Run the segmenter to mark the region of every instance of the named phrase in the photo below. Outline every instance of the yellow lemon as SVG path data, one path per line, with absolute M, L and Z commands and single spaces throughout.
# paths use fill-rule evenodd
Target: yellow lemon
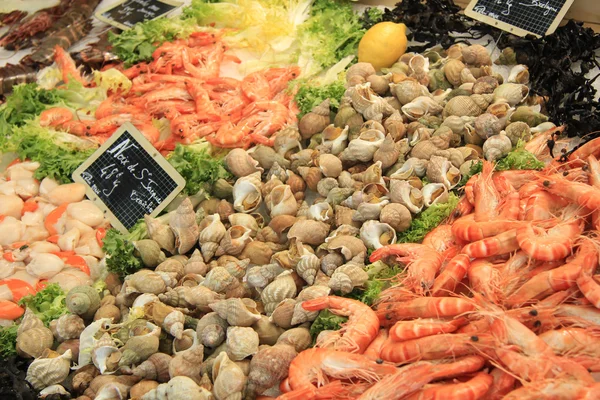
M 407 48 L 406 26 L 401 23 L 397 24 L 392 22 L 382 22 L 375 25 L 368 30 L 360 41 L 358 48 L 358 61 L 371 63 L 377 70 L 382 68 L 391 67 L 405 52 Z

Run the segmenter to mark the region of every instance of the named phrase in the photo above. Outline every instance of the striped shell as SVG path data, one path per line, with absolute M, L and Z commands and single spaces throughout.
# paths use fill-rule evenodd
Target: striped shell
M 261 294 L 261 299 L 263 303 L 266 314 L 271 316 L 271 314 L 280 302 L 287 298 L 294 298 L 296 294 L 296 285 L 294 280 L 292 277 L 290 272 L 286 271 L 279 275 L 274 281 L 267 285 Z

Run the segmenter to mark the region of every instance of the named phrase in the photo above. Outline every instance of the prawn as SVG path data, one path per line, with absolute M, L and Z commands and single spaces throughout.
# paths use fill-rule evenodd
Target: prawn
M 503 200 L 494 185 L 492 177 L 494 165 L 490 162 L 484 160 L 482 171 L 473 184 L 473 195 L 475 219 L 477 221 L 483 221 L 495 219 L 498 215 L 499 206 Z
M 384 326 L 392 324 L 399 320 L 417 318 L 432 318 L 453 317 L 475 309 L 474 304 L 470 301 L 465 299 L 454 297 L 418 297 L 411 300 L 380 304 L 375 312 L 378 317 L 380 322 Z
M 379 321 L 376 314 L 370 307 L 359 301 L 351 299 L 334 296 L 326 296 L 302 302 L 302 307 L 308 311 L 316 311 L 328 309 L 335 314 L 349 317 L 347 322 L 340 331 L 342 337 L 336 338 L 335 342 L 332 347 L 337 350 L 342 350 L 351 353 L 358 353 L 362 354 L 377 335 L 379 331 Z
M 520 248 L 531 257 L 538 260 L 547 261 L 553 261 L 562 259 L 566 257 L 571 253 L 574 239 L 584 231 L 584 221 L 575 217 L 574 219 L 556 224 L 548 229 L 539 226 L 535 226 L 531 223 L 517 229 L 516 237 Z
M 386 341 L 387 341 L 389 337 L 389 333 L 387 329 L 380 329 L 379 332 L 373 341 L 372 341 L 364 352 L 363 355 L 369 358 L 369 359 L 376 360 L 380 359 L 380 354 L 381 348 Z
M 44 127 L 47 126 L 58 126 L 66 123 L 73 120 L 73 113 L 70 109 L 63 107 L 55 107 L 48 109 L 44 110 L 40 115 L 40 125 Z
M 527 197 L 525 208 L 524 219 L 528 221 L 532 221 L 547 220 L 555 217 L 560 210 L 568 205 L 568 201 L 556 195 L 554 195 L 543 190 L 538 190 Z
M 468 244 L 463 248 L 462 252 L 473 258 L 484 258 L 502 254 L 506 254 L 519 249 L 519 244 L 517 240 L 517 229 L 511 229 L 494 236 L 490 237 Z
M 592 210 L 600 209 L 600 189 L 585 183 L 568 180 L 562 177 L 555 177 L 551 179 L 543 179 L 542 182 L 544 189 L 551 193 L 562 197 L 581 206 L 585 207 Z
M 54 60 L 58 66 L 62 74 L 62 81 L 66 84 L 72 79 L 80 83 L 84 86 L 88 86 L 88 83 L 81 75 L 69 53 L 64 50 L 61 46 L 57 45 L 54 48 Z
M 596 358 L 600 358 L 600 331 L 597 327 L 591 328 L 584 328 L 571 327 L 547 331 L 538 336 L 558 355 L 572 357 L 581 355 L 592 356 Z
M 318 387 L 327 383 L 327 376 L 339 379 L 348 379 L 355 378 L 372 382 L 378 381 L 381 377 L 397 372 L 394 365 L 373 361 L 361 354 L 354 354 L 330 349 L 316 348 L 301 351 L 294 359 L 289 366 L 288 381 L 290 387 L 293 391 L 307 389 L 311 394 L 315 394 Z
M 283 128 L 287 121 L 287 115 L 288 111 L 286 107 L 275 101 L 256 101 L 249 104 L 242 112 L 243 118 L 240 123 L 242 130 L 269 137 L 275 132 Z
M 389 333 L 390 339 L 394 341 L 402 341 L 414 339 L 427 336 L 435 335 L 439 333 L 450 333 L 455 331 L 468 321 L 464 318 L 459 318 L 450 320 L 427 318 L 425 319 L 419 319 L 408 321 L 398 321 L 390 328 Z
M 481 240 L 490 237 L 495 236 L 509 230 L 518 228 L 524 225 L 523 221 L 495 219 L 488 221 L 476 221 L 473 213 L 457 219 L 453 224 L 451 229 L 454 236 L 459 239 L 470 242 Z
M 265 76 L 265 71 L 258 71 L 245 76 L 240 85 L 241 90 L 244 95 L 249 99 L 254 102 L 259 101 L 271 100 L 273 96 L 269 82 Z
M 388 342 L 381 348 L 381 357 L 383 360 L 395 363 L 408 363 L 420 360 L 435 360 L 447 357 L 453 357 L 471 355 L 478 352 L 478 347 L 485 347 L 493 345 L 494 341 L 493 337 L 488 334 L 475 335 L 467 334 L 449 333 L 451 334 L 441 334 L 404 341 L 398 342 Z
M 213 135 L 206 136 L 206 140 L 212 144 L 219 147 L 228 148 L 242 147 L 245 148 L 250 145 L 247 135 L 241 128 L 228 121 L 228 122 L 223 123 Z
M 435 279 L 431 291 L 432 296 L 439 297 L 449 293 L 454 293 L 459 284 L 467 274 L 470 264 L 470 258 L 465 254 L 458 254 L 450 260 Z
M 505 395 L 514 389 L 516 378 L 512 375 L 506 372 L 500 368 L 495 368 L 489 373 L 492 378 L 492 382 L 488 391 L 487 394 L 481 397 L 482 400 L 501 400 L 503 397 Z
M 432 288 L 435 277 L 441 267 L 443 259 L 441 255 L 427 246 L 420 244 L 405 243 L 399 244 L 388 245 L 378 249 L 371 254 L 370 261 L 375 262 L 386 257 L 395 256 L 397 261 L 407 264 L 408 274 L 404 283 L 408 288 L 418 293 L 422 293 L 426 289 Z
M 465 382 L 446 384 L 439 384 L 426 387 L 418 392 L 408 397 L 407 400 L 434 400 L 451 399 L 455 398 L 463 400 L 477 400 L 487 393 L 491 386 L 494 380 L 492 376 L 485 372 L 479 372 L 472 378 Z
M 600 284 L 598 283 L 597 276 L 592 276 L 591 273 L 585 272 L 582 271 L 581 275 L 578 277 L 576 282 L 579 289 L 586 299 L 595 307 L 600 309 Z
M 527 383 L 522 387 L 512 391 L 505 396 L 503 400 L 551 400 L 596 399 L 600 398 L 600 384 L 588 384 L 572 378 L 558 378 L 560 379 L 550 378 L 552 379 L 539 380 Z
M 501 273 L 498 267 L 488 260 L 484 259 L 477 259 L 472 262 L 468 270 L 468 278 L 471 285 L 471 289 L 475 292 L 480 293 L 495 304 L 501 304 L 503 297 L 502 284 L 502 278 Z

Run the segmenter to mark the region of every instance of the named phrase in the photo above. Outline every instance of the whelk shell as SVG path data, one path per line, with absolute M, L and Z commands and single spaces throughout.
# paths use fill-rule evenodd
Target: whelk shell
M 297 202 L 289 185 L 280 185 L 275 187 L 267 197 L 266 204 L 272 218 L 279 215 L 290 215 L 295 216 L 297 211 Z
M 390 198 L 393 203 L 399 203 L 405 206 L 410 211 L 415 214 L 421 211 L 423 207 L 423 196 L 421 191 L 411 186 L 409 182 L 400 180 L 392 180 L 390 183 Z
M 262 200 L 260 176 L 260 172 L 256 172 L 249 175 L 238 179 L 235 183 L 233 189 L 234 206 L 235 210 L 244 213 L 250 213 L 254 211 L 259 207 Z
M 364 271 L 362 267 L 355 265 L 350 264 L 346 265 L 343 265 L 336 269 L 329 282 L 329 287 L 333 290 L 342 294 L 346 294 L 351 292 L 356 287 L 362 286 L 368 279 L 368 274 Z
M 422 190 L 424 201 L 425 207 L 429 207 L 434 204 L 447 202 L 449 197 L 448 190 L 444 184 L 440 183 L 431 183 L 424 186 Z
M 237 361 L 245 359 L 245 358 L 258 352 L 259 340 L 257 332 L 250 327 L 240 327 L 234 326 L 227 328 L 227 354 L 231 360 Z
M 460 182 L 460 171 L 455 167 L 454 167 L 450 161 L 443 157 L 437 156 L 433 156 L 430 160 L 427 169 L 427 176 L 430 181 L 434 183 L 441 183 L 445 185 L 448 190 L 450 190 Z
M 275 385 L 286 377 L 292 360 L 296 357 L 297 353 L 293 347 L 289 345 L 280 344 L 272 347 L 262 347 L 252 358 L 250 364 L 250 372 L 248 376 L 247 393 L 254 394 L 261 394 L 271 387 Z
M 308 220 L 302 220 L 294 223 L 288 233 L 288 238 L 295 238 L 296 240 L 309 245 L 320 245 L 325 239 L 330 230 L 330 226 L 320 221 Z
M 261 299 L 263 303 L 266 314 L 270 315 L 281 301 L 287 298 L 294 298 L 296 295 L 296 284 L 289 271 L 286 271 L 281 274 L 273 281 L 265 287 L 261 294 Z
M 225 163 L 229 171 L 238 178 L 249 175 L 257 171 L 261 173 L 264 172 L 264 169 L 260 167 L 258 162 L 250 156 L 247 152 L 242 149 L 237 148 L 230 151 L 225 158 Z
M 251 230 L 243 226 L 239 225 L 235 225 L 227 230 L 223 238 L 220 243 L 220 245 L 225 253 L 234 256 L 239 255 L 243 251 L 246 244 L 252 241 L 251 234 Z M 220 255 L 217 251 L 216 255 Z
M 396 232 L 390 225 L 374 220 L 369 220 L 363 224 L 360 230 L 360 238 L 368 248 L 374 249 L 378 249 L 382 247 L 396 242 Z
M 230 299 L 218 301 L 209 305 L 212 310 L 218 313 L 221 318 L 226 319 L 229 324 L 235 326 L 250 326 L 261 318 L 260 314 L 256 308 L 256 304 L 253 300 L 245 298 L 242 299 L 238 298 L 230 298 Z
M 378 148 L 382 145 L 385 138 L 385 134 L 379 130 L 373 129 L 372 129 L 361 132 L 357 138 L 350 141 L 347 148 L 341 153 L 340 158 L 345 161 L 353 161 L 366 162 L 371 161 Z
M 69 374 L 70 370 L 71 355 L 71 351 L 67 350 L 64 354 L 60 355 L 52 351 L 48 350 L 28 366 L 26 380 L 32 385 L 34 389 L 39 390 L 51 385 L 57 384 L 65 380 Z
M 396 232 L 402 232 L 408 229 L 411 225 L 412 221 L 412 217 L 410 212 L 408 208 L 402 204 L 396 203 L 392 203 L 385 206 L 382 210 L 380 217 L 380 221 L 388 224 L 394 228 Z
M 321 285 L 315 285 L 304 288 L 299 294 L 296 300 L 296 304 L 294 308 L 291 324 L 296 325 L 309 321 L 313 321 L 317 318 L 319 311 L 307 311 L 302 306 L 302 302 L 320 297 L 329 295 L 331 290 L 329 287 Z
M 242 397 L 242 392 L 247 380 L 246 376 L 240 367 L 230 360 L 226 352 L 221 352 L 215 359 L 212 370 L 212 376 L 214 384 L 213 393 L 217 400 L 233 399 Z
M 520 103 L 528 97 L 529 91 L 528 86 L 516 83 L 504 83 L 496 88 L 493 93 L 494 93 L 494 102 L 504 101 L 508 103 L 512 106 L 514 106 Z

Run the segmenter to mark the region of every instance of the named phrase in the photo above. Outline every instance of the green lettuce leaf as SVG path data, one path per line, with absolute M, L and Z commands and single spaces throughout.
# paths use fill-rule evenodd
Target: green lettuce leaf
M 380 261 L 374 263 L 367 266 L 365 270 L 369 276 L 369 280 L 365 283 L 364 287 L 358 287 L 344 297 L 356 299 L 368 305 L 372 305 L 374 301 L 378 298 L 381 291 L 391 286 L 391 279 L 402 272 L 402 269 L 398 266 L 394 265 L 390 266 Z
M 335 315 L 328 310 L 323 310 L 319 312 L 317 318 L 313 322 L 310 329 L 310 333 L 313 339 L 313 345 L 319 333 L 325 330 L 339 330 L 342 324 L 346 322 L 348 318 L 341 316 Z
M 135 249 L 132 242 L 137 240 L 141 240 L 147 236 L 146 225 L 144 220 L 140 220 L 134 227 L 132 227 L 129 234 L 125 235 L 116 229 L 109 229 L 103 240 L 103 244 L 102 248 L 106 255 L 106 264 L 108 270 L 117 274 L 122 278 L 126 276 L 134 273 L 143 267 L 141 259 L 135 256 Z
M 398 234 L 397 243 L 419 243 L 422 241 L 426 234 L 436 227 L 446 218 L 450 215 L 458 203 L 459 197 L 451 191 L 447 203 L 435 204 L 425 210 L 416 216 L 413 220 L 410 227 L 405 231 Z
M 16 344 L 18 325 L 14 324 L 7 327 L 0 327 L 0 357 L 7 358 L 11 356 L 16 355 Z
M 496 162 L 496 170 L 502 171 L 505 170 L 539 170 L 544 168 L 545 164 L 537 159 L 532 153 L 524 149 L 524 141 L 519 141 L 516 147 L 504 157 Z
M 294 99 L 300 110 L 299 118 L 309 112 L 325 100 L 330 98 L 330 110 L 336 112 L 339 106 L 340 101 L 346 90 L 345 84 L 342 80 L 338 80 L 330 84 L 324 85 L 320 85 L 312 81 L 302 80 L 297 80 L 290 83 L 290 85 L 297 85 L 298 89 Z
M 30 309 L 39 317 L 47 327 L 51 321 L 57 319 L 61 316 L 68 313 L 65 301 L 66 297 L 66 294 L 58 284 L 50 284 L 34 295 L 25 296 L 19 301 L 19 305 L 23 306 Z
M 4 135 L 8 133 L 9 125 L 22 126 L 26 121 L 36 117 L 49 106 L 61 103 L 63 99 L 59 91 L 42 89 L 35 83 L 29 83 L 15 86 L 11 95 L 7 97 L 6 103 L 0 106 L 0 134 Z
M 212 154 L 210 145 L 206 142 L 190 145 L 184 145 L 178 144 L 173 152 L 166 158 L 169 162 L 182 176 L 186 181 L 186 185 L 183 191 L 185 194 L 192 195 L 197 193 L 202 189 L 209 190 L 213 183 L 222 178 L 227 179 L 232 176 L 224 167 L 223 159 L 217 154 Z

